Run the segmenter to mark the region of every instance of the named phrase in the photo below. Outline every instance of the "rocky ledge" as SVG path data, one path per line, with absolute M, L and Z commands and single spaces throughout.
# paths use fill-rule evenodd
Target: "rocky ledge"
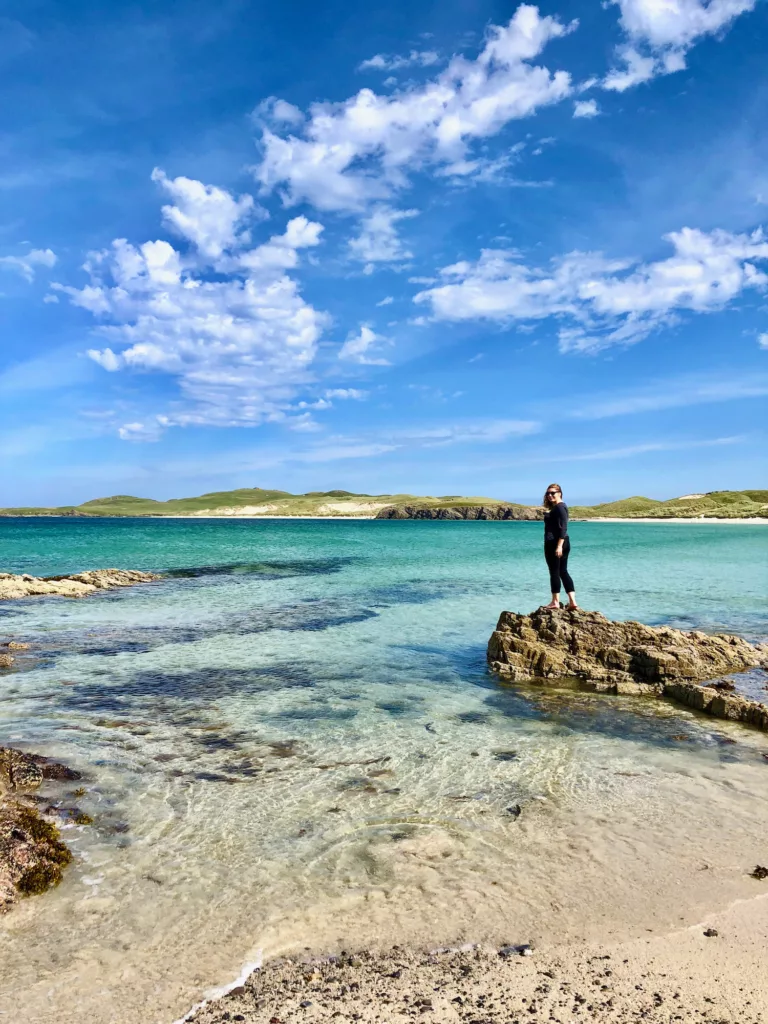
M 495 505 L 436 507 L 409 505 L 402 506 L 388 506 L 380 510 L 376 517 L 378 519 L 424 519 L 451 520 L 502 520 L 535 521 L 543 519 L 544 510 L 536 507 Z
M 63 765 L 38 755 L 28 754 L 13 748 L 0 748 L 0 913 L 9 908 L 19 897 L 39 894 L 61 882 L 63 869 L 72 859 L 71 853 L 61 840 L 58 828 L 40 814 L 28 794 L 38 789 L 46 779 L 63 781 L 80 779 L 80 775 Z
M 488 661 L 491 669 L 506 679 L 556 685 L 570 679 L 595 692 L 665 696 L 720 718 L 742 721 L 768 731 L 768 706 L 726 691 L 716 677 L 768 664 L 768 646 L 754 646 L 736 636 L 724 634 L 709 635 L 698 631 L 685 632 L 667 627 L 652 627 L 633 621 L 615 622 L 596 612 L 539 609 L 529 615 L 503 611 L 488 646 Z
M 86 596 L 100 590 L 131 586 L 156 580 L 162 578 L 157 574 L 135 570 L 99 569 L 76 574 L 46 577 L 0 573 L 0 600 L 14 599 L 35 596 L 48 596 L 55 595 L 74 598 Z

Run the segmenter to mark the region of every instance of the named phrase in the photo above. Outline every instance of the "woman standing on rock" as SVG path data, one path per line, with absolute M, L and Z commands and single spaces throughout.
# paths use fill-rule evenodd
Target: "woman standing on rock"
M 560 607 L 560 596 L 561 586 L 565 587 L 569 601 L 567 607 L 570 611 L 577 609 L 574 584 L 567 567 L 568 557 L 570 550 L 570 541 L 568 535 L 568 509 L 562 498 L 562 491 L 559 484 L 553 483 L 547 487 L 543 503 L 546 510 L 544 519 L 545 531 L 544 552 L 550 575 L 552 601 L 546 608 L 555 609 Z

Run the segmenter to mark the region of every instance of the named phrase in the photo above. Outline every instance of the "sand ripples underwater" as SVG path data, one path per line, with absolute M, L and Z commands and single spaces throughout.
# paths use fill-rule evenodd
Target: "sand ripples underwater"
M 29 1019 L 63 1022 L 173 1021 L 209 987 L 230 978 L 255 951 L 374 942 L 552 938 L 662 928 L 707 904 L 742 896 L 743 861 L 758 859 L 768 819 L 766 737 L 662 702 L 502 685 L 485 671 L 484 645 L 502 607 L 528 611 L 546 597 L 539 524 L 340 522 L 32 522 L 0 526 L 0 555 L 11 570 L 51 573 L 109 564 L 168 571 L 160 583 L 75 601 L 44 599 L 0 606 L 0 630 L 32 644 L 2 680 L 0 715 L 3 741 L 56 756 L 84 772 L 83 792 L 52 783 L 45 795 L 77 857 L 61 888 L 6 915 L 0 933 L 0 1011 L 23 1004 Z M 700 580 L 696 530 L 644 524 L 575 524 L 573 567 L 585 603 L 611 615 L 737 631 L 755 640 L 768 634 L 757 594 L 743 589 L 766 546 L 761 529 L 705 526 L 710 580 Z M 746 691 L 764 693 L 765 674 L 751 672 L 738 681 Z M 687 608 L 680 579 L 704 595 Z M 94 819 L 91 826 L 74 823 L 73 805 Z M 612 571 L 620 551 L 624 577 Z

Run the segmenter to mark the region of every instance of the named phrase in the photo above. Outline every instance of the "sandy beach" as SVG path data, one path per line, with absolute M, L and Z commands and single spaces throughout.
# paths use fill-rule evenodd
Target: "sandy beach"
M 768 882 L 754 882 L 765 891 L 749 900 L 739 901 L 722 913 L 710 915 L 690 927 L 621 944 L 572 944 L 548 947 L 468 945 L 448 950 L 415 950 L 396 946 L 385 952 L 337 950 L 331 957 L 314 957 L 308 953 L 270 961 L 225 994 L 192 1011 L 184 1020 L 205 1024 L 242 1021 L 252 1024 L 290 1024 L 315 1021 L 392 1021 L 406 1016 L 442 1022 L 465 1021 L 474 1024 L 520 1024 L 524 1022 L 561 1024 L 586 1019 L 613 1024 L 629 1024 L 641 1020 L 656 1024 L 678 1021 L 707 1021 L 713 1024 L 761 1024 L 768 1015 L 768 985 L 765 978 L 765 950 L 768 943 Z
M 715 518 L 707 517 L 685 518 L 650 518 L 603 517 L 584 519 L 572 517 L 571 522 L 631 523 L 645 523 L 656 524 L 663 523 L 686 524 L 722 524 L 745 525 L 768 525 L 768 518 L 751 517 L 747 518 Z

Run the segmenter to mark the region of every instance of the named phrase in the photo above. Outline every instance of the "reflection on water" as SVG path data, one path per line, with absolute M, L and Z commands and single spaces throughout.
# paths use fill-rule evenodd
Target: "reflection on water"
M 51 783 L 44 795 L 60 818 L 77 859 L 59 890 L 17 907 L 0 928 L 0 1011 L 58 1023 L 173 1021 L 210 986 L 233 976 L 255 950 L 409 940 L 433 943 L 493 935 L 517 941 L 655 930 L 743 894 L 742 862 L 763 860 L 768 802 L 766 736 L 656 700 L 502 684 L 485 669 L 485 643 L 502 607 L 528 611 L 546 597 L 538 524 L 327 523 L 180 521 L 98 523 L 0 522 L 0 565 L 43 574 L 105 565 L 173 569 L 162 583 L 75 601 L 47 599 L 0 606 L 0 630 L 33 644 L 1 679 L 0 740 L 59 757 L 83 771 L 85 794 Z M 573 524 L 574 562 L 584 603 L 612 615 L 766 636 L 765 620 L 754 611 L 762 597 L 743 588 L 767 548 L 760 528 L 705 526 L 708 580 L 703 580 L 697 527 Z M 763 693 L 765 674 L 747 673 L 737 685 Z M 612 589 L 618 553 L 632 591 Z M 94 818 L 92 826 L 76 825 L 73 807 Z M 693 610 L 684 604 L 690 587 L 703 593 Z

